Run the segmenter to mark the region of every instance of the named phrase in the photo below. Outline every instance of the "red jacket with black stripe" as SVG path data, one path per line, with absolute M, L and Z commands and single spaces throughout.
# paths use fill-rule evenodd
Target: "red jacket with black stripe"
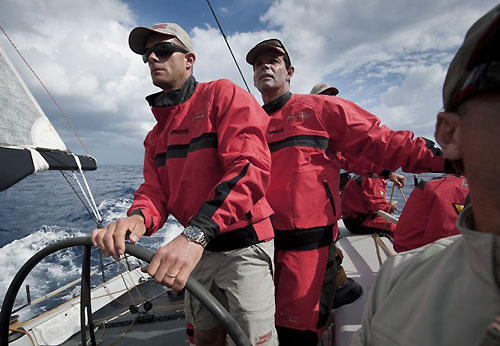
M 444 172 L 445 162 L 438 149 L 433 146 L 433 142 L 422 138 L 414 138 L 412 131 L 394 131 L 381 124 L 378 118 L 350 101 L 337 97 L 322 95 L 286 94 L 264 106 L 270 117 L 270 122 L 266 137 L 270 147 L 272 159 L 271 184 L 266 196 L 275 212 L 273 223 L 275 230 L 291 230 L 306 229 L 335 224 L 341 215 L 339 189 L 339 176 L 341 163 L 334 152 L 339 152 L 361 157 L 380 166 L 393 171 L 401 167 L 407 172 Z M 334 155 L 328 155 L 327 151 L 331 151 Z
M 381 217 L 376 216 L 375 212 L 378 210 L 388 212 L 390 208 L 390 204 L 386 197 L 386 188 L 387 184 L 385 180 L 380 178 L 372 178 L 357 176 L 349 180 L 344 189 L 341 200 L 342 206 L 342 219 L 348 219 L 350 218 L 355 219 L 360 217 L 365 219 L 361 224 L 367 227 L 377 228 L 391 231 L 395 228 L 393 224 Z
M 145 139 L 144 182 L 134 194 L 134 201 L 128 212 L 129 216 L 139 211 L 144 217 L 148 236 L 163 226 L 170 213 L 184 226 L 193 225 L 201 228 L 209 242 L 218 235 L 253 224 L 259 240 L 271 239 L 273 235 L 269 217 L 273 213 L 264 195 L 270 181 L 270 154 L 264 135 L 270 120 L 253 96 L 228 80 L 221 80 L 205 83 L 196 83 L 193 77 L 185 83 L 191 83 L 193 94 L 181 104 L 163 105 L 161 99 L 166 93 L 151 94 L 152 110 L 157 122 Z
M 469 191 L 468 184 L 464 177 L 458 177 L 449 175 L 438 179 L 427 181 L 421 181 L 411 193 L 405 206 L 400 216 L 394 235 L 394 249 L 398 252 L 406 251 L 431 243 L 438 239 L 454 235 L 459 233 L 455 226 L 459 212 L 463 209 L 466 197 Z

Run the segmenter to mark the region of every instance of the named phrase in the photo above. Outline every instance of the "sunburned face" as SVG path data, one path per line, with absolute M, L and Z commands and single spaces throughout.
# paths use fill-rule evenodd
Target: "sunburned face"
M 267 93 L 276 93 L 280 94 L 280 91 L 287 92 L 289 89 L 289 82 L 293 74 L 293 67 L 286 68 L 286 65 L 282 55 L 274 52 L 271 52 L 262 54 L 256 58 L 253 66 L 254 74 L 254 84 L 259 91 L 263 94 L 264 100 Z
M 192 66 L 195 58 L 193 53 L 174 52 L 168 56 L 158 57 L 153 51 L 148 58 L 148 64 L 150 71 L 153 84 L 161 88 L 165 91 L 174 90 L 180 88 L 191 74 L 192 70 Z M 150 48 L 162 42 L 172 42 L 178 45 L 183 46 L 176 38 L 158 34 L 154 34 L 147 39 L 146 48 Z

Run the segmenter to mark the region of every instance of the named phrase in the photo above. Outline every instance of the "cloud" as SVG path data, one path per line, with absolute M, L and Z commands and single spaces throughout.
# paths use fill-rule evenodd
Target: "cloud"
M 436 116 L 440 109 L 441 97 L 442 83 L 446 71 L 440 64 L 434 64 L 430 66 L 418 66 L 410 68 L 405 74 L 405 77 L 400 84 L 389 87 L 380 97 L 380 103 L 371 110 L 376 114 L 390 127 L 396 129 L 412 129 L 417 135 L 427 137 L 432 139 L 433 135 Z
M 102 162 L 117 163 L 122 159 L 126 161 L 130 153 L 122 152 L 123 142 L 134 142 L 134 152 L 142 152 L 141 144 L 146 132 L 145 128 L 151 128 L 153 121 L 149 108 L 143 99 L 146 94 L 155 90 L 152 86 L 148 74 L 148 70 L 139 58 L 128 47 L 127 41 L 130 30 L 134 25 L 134 16 L 123 2 L 115 0 L 106 1 L 69 2 L 56 0 L 48 3 L 37 1 L 2 1 L 3 10 L 0 19 L 11 38 L 51 93 L 66 112 L 82 137 L 88 137 L 87 148 Z M 76 152 L 82 152 L 78 143 L 73 147 L 74 137 L 64 119 L 38 82 L 22 63 L 12 48 L 3 39 L 2 44 L 18 67 L 25 80 L 69 147 Z M 107 138 L 111 139 L 104 146 L 115 149 L 115 155 L 104 156 L 101 144 Z
M 496 4 L 490 0 L 467 2 L 456 0 L 423 0 L 418 2 L 407 0 L 372 0 L 360 2 L 344 0 L 321 1 L 275 0 L 262 11 L 260 18 L 251 31 L 234 30 L 226 34 L 232 50 L 252 93 L 261 102 L 260 95 L 253 85 L 252 68 L 245 61 L 246 53 L 259 41 L 272 37 L 280 38 L 287 46 L 296 70 L 291 86 L 293 92 L 306 93 L 320 80 L 339 87 L 341 97 L 348 98 L 382 118 L 383 122 L 395 128 L 409 128 L 420 134 L 430 136 L 436 112 L 441 108 L 440 91 L 446 68 L 469 26 L 484 13 Z M 127 3 L 119 0 L 72 2 L 57 0 L 46 2 L 31 0 L 0 0 L 0 22 L 55 97 L 66 111 L 84 139 L 91 153 L 104 163 L 142 163 L 142 140 L 155 121 L 143 96 L 159 90 L 151 85 L 148 68 L 128 47 L 128 34 L 138 21 L 147 21 L 144 12 L 154 18 L 154 4 L 143 4 L 152 10 L 140 10 L 143 17 L 138 18 Z M 186 29 L 192 36 L 197 56 L 194 72 L 199 81 L 227 78 L 246 88 L 222 36 L 216 27 L 201 23 Z M 33 76 L 24 68 L 21 73 L 68 146 L 78 152 L 78 144 L 65 122 Z M 244 6 L 251 6 L 254 14 L 255 2 L 240 2 L 237 8 L 221 9 L 225 20 L 238 29 L 238 21 L 244 22 Z M 3 37 L 0 43 L 19 67 L 21 62 Z M 208 15 L 208 8 L 200 9 L 201 17 Z

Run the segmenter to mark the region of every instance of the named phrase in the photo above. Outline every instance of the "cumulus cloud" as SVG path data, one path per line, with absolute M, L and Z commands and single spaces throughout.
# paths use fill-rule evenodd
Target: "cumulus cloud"
M 88 140 L 86 144 L 90 152 L 105 161 L 112 162 L 116 159 L 124 159 L 133 152 L 142 153 L 141 144 L 145 134 L 144 128 L 152 126 L 153 120 L 143 98 L 146 93 L 154 90 L 148 78 L 148 70 L 136 55 L 128 49 L 127 41 L 130 28 L 134 26 L 134 17 L 127 5 L 118 0 L 104 1 L 72 2 L 56 0 L 50 2 L 30 1 L 7 1 L 3 0 L 0 21 L 3 27 L 31 66 L 68 115 L 82 137 Z M 15 63 L 29 86 L 69 147 L 77 152 L 82 150 L 64 119 L 36 79 L 23 64 L 4 38 L 0 42 Z M 113 147 L 116 154 L 105 157 L 101 146 L 108 138 L 107 148 Z
M 271 3 L 264 1 L 248 1 L 239 3 L 237 10 L 229 7 L 220 9 L 226 22 L 237 28 L 245 12 L 243 7 L 262 8 L 260 18 L 251 31 L 233 30 L 225 33 L 251 92 L 261 102 L 260 95 L 253 85 L 252 68 L 245 61 L 246 53 L 259 41 L 272 37 L 280 38 L 287 46 L 296 70 L 292 83 L 292 92 L 306 93 L 321 80 L 340 88 L 340 96 L 350 99 L 380 116 L 383 122 L 394 128 L 410 128 L 420 135 L 431 136 L 435 113 L 441 108 L 440 91 L 447 66 L 469 26 L 484 13 L 496 4 L 490 0 L 467 2 L 456 0 L 423 0 L 418 2 L 407 0 L 373 0 L 360 2 L 343 0 L 325 1 L 278 0 Z M 129 50 L 127 40 L 131 28 L 150 19 L 140 18 L 126 2 L 119 0 L 72 2 L 63 0 L 39 1 L 0 0 L 0 23 L 69 115 L 92 153 L 103 163 L 142 163 L 142 140 L 155 121 L 144 99 L 145 95 L 158 90 L 151 85 L 148 69 L 139 57 Z M 191 34 L 197 56 L 194 72 L 199 81 L 227 78 L 246 88 L 222 36 L 214 25 L 199 22 L 185 29 Z M 77 152 L 78 143 L 55 107 L 32 76 L 24 69 L 21 73 L 68 146 Z M 19 67 L 20 61 L 3 37 L 0 43 Z M 206 8 L 200 17 L 212 16 Z M 155 5 L 145 3 L 153 13 Z

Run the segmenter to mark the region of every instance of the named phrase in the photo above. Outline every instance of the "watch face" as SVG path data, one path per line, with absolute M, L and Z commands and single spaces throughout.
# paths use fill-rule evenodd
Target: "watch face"
M 201 235 L 202 231 L 197 229 L 193 227 L 187 227 L 184 232 L 186 236 L 189 240 L 195 241 L 199 241 L 201 239 L 199 239 Z
M 191 241 L 201 245 L 204 247 L 206 246 L 207 242 L 205 238 L 204 234 L 202 230 L 195 226 L 189 226 L 184 229 L 183 233 L 189 241 Z
M 188 228 L 187 233 L 186 231 L 186 235 L 187 235 L 189 239 L 195 239 L 197 234 L 197 232 L 192 228 Z

